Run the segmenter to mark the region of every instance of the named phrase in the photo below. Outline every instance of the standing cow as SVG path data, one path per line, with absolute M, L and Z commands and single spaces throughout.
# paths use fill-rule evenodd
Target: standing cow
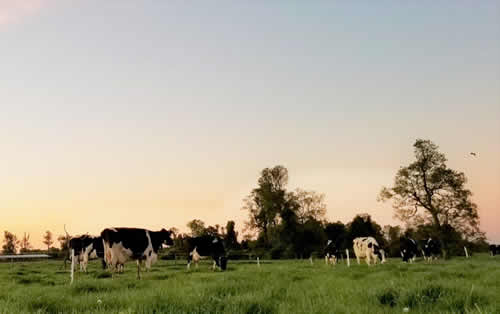
M 413 263 L 415 260 L 417 256 L 418 252 L 418 247 L 417 243 L 414 239 L 407 237 L 401 237 L 400 240 L 400 252 L 403 262 L 408 262 Z
M 214 261 L 213 268 L 219 267 L 223 272 L 227 267 L 227 259 L 225 250 L 222 239 L 217 236 L 211 235 L 202 235 L 204 236 L 189 238 L 187 239 L 188 249 L 188 253 L 187 268 L 189 269 L 192 262 L 197 266 L 200 259 L 207 257 L 212 257 L 213 261 Z
M 171 237 L 172 233 L 164 229 L 156 232 L 144 229 L 134 228 L 109 228 L 102 230 L 101 235 L 103 241 L 105 256 L 105 261 L 112 271 L 116 271 L 119 267 L 124 265 L 129 259 L 136 260 L 137 264 L 137 278 L 140 279 L 140 265 L 141 261 L 145 261 L 145 265 L 147 270 L 151 269 L 151 265 L 157 261 L 159 251 L 163 244 L 169 245 L 173 245 L 173 241 Z
M 324 250 L 325 262 L 326 264 L 330 264 L 335 265 L 341 257 L 341 251 L 340 251 L 332 240 L 328 240 L 327 244 Z
M 75 263 L 78 263 L 80 266 L 80 271 L 87 272 L 87 268 L 89 259 L 101 258 L 102 262 L 103 270 L 105 267 L 104 256 L 104 252 L 103 245 L 101 237 L 95 237 L 88 235 L 83 235 L 76 237 L 72 237 L 68 243 L 69 251 L 74 250 L 74 255 Z M 70 261 L 74 256 L 70 256 Z
M 431 238 L 428 238 L 423 244 L 422 249 L 425 261 L 432 262 L 433 259 L 437 259 L 440 256 L 441 252 L 441 247 L 439 241 L 436 240 Z
M 376 240 L 372 237 L 358 237 L 353 240 L 353 249 L 356 256 L 357 262 L 359 266 L 360 262 L 360 258 L 365 258 L 368 265 L 370 265 L 372 260 L 375 265 L 378 259 L 380 259 L 381 263 L 385 263 L 385 255 L 383 250 L 381 250 Z

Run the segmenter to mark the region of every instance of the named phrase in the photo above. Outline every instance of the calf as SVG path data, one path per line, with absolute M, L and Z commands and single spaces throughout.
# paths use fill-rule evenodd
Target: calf
M 415 260 L 417 256 L 418 250 L 418 246 L 415 240 L 411 238 L 407 237 L 401 237 L 400 240 L 400 252 L 403 262 L 408 262 L 413 263 Z
M 214 262 L 213 268 L 219 267 L 223 272 L 227 267 L 227 261 L 225 249 L 222 241 L 219 237 L 211 235 L 204 235 L 204 236 L 189 238 L 187 239 L 188 249 L 188 253 L 187 268 L 189 269 L 192 262 L 197 266 L 200 259 L 211 256 Z
M 381 261 L 381 263 L 385 263 L 385 255 L 383 250 L 381 250 L 376 240 L 372 237 L 358 237 L 353 240 L 353 249 L 356 256 L 357 262 L 359 266 L 360 262 L 360 258 L 366 258 L 366 262 L 369 266 L 372 260 L 375 265 L 376 264 L 378 257 Z
M 325 262 L 326 264 L 330 264 L 335 265 L 341 257 L 341 251 L 337 248 L 332 240 L 328 240 L 327 244 L 324 250 Z
M 431 238 L 428 238 L 423 244 L 422 248 L 424 259 L 430 262 L 434 259 L 437 259 L 441 253 L 441 249 L 439 241 L 436 240 Z
M 173 241 L 171 238 L 171 232 L 164 229 L 160 231 L 156 232 L 144 229 L 132 228 L 110 228 L 102 230 L 101 235 L 103 242 L 105 259 L 106 263 L 112 271 L 116 271 L 130 259 L 137 261 L 137 278 L 140 279 L 140 265 L 141 261 L 145 261 L 145 265 L 147 270 L 151 269 L 151 265 L 157 261 L 158 253 L 163 244 L 169 245 L 173 245 Z
M 71 238 L 68 245 L 69 247 L 69 252 L 74 249 L 74 253 L 75 263 L 80 263 L 80 271 L 87 272 L 87 268 L 89 259 L 100 258 L 104 259 L 104 252 L 103 245 L 101 237 L 95 237 L 88 235 L 82 235 L 84 236 L 75 237 Z M 105 263 L 102 259 L 103 268 L 105 268 Z M 74 257 L 70 256 L 70 260 Z

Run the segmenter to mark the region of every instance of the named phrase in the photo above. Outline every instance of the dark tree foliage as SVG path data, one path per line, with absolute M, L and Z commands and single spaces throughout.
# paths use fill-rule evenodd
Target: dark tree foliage
M 324 229 L 327 240 L 332 240 L 337 248 L 344 249 L 349 247 L 347 236 L 347 231 L 346 227 L 342 222 L 338 221 L 334 223 L 327 223 Z
M 3 250 L 3 254 L 16 254 L 18 248 L 20 243 L 15 234 L 11 233 L 8 231 L 4 231 L 4 237 L 2 249 Z
M 398 257 L 400 254 L 400 238 L 403 234 L 402 230 L 400 226 L 392 226 L 388 225 L 384 227 L 384 233 L 386 241 L 386 247 L 385 249 L 388 256 L 393 257 Z
M 414 226 L 426 223 L 431 223 L 439 236 L 445 258 L 448 250 L 445 237 L 450 228 L 459 232 L 469 240 L 476 238 L 484 238 L 484 234 L 479 229 L 479 218 L 476 204 L 471 201 L 472 193 L 465 186 L 467 180 L 464 173 L 447 168 L 445 155 L 438 151 L 438 146 L 428 140 L 418 139 L 413 146 L 416 160 L 406 167 L 401 167 L 396 174 L 393 188 L 384 187 L 380 194 L 379 200 L 392 200 L 395 211 L 395 217 L 408 224 Z
M 56 239 L 59 241 L 60 245 L 61 251 L 67 251 L 69 246 L 70 236 L 68 235 L 61 235 Z
M 205 232 L 205 223 L 202 221 L 198 219 L 193 219 L 193 220 L 187 223 L 187 227 L 191 230 L 191 236 L 195 237 L 202 236 Z
M 279 223 L 281 214 L 287 217 L 291 216 L 283 211 L 290 210 L 285 207 L 290 204 L 287 200 L 287 194 L 285 188 L 288 182 L 288 170 L 282 166 L 276 166 L 273 168 L 266 168 L 262 170 L 260 178 L 258 180 L 258 187 L 252 190 L 249 196 L 244 199 L 244 203 L 243 210 L 249 211 L 249 219 L 246 224 L 247 230 L 257 231 L 264 244 L 269 246 L 271 242 L 271 235 L 274 231 L 270 229 L 275 229 Z
M 385 247 L 385 241 L 382 230 L 381 226 L 375 222 L 371 220 L 371 216 L 367 214 L 360 214 L 355 216 L 351 222 L 347 224 L 347 233 L 348 247 L 352 247 L 352 242 L 354 238 L 361 237 L 374 237 L 378 243 L 381 247 Z
M 231 249 L 239 249 L 239 246 L 237 238 L 238 234 L 235 230 L 235 222 L 231 220 L 227 222 L 225 230 L 226 230 L 225 239 L 226 248 Z

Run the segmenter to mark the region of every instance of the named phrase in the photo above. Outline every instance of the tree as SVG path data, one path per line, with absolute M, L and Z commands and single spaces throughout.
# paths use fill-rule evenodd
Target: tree
M 67 251 L 69 247 L 69 242 L 71 238 L 69 235 L 61 235 L 56 239 L 59 241 L 60 245 L 61 251 Z
M 187 227 L 190 228 L 191 232 L 191 236 L 195 237 L 202 236 L 204 233 L 205 235 L 205 223 L 202 221 L 198 219 L 193 219 L 193 220 L 187 223 Z
M 400 252 L 400 238 L 402 235 L 402 231 L 400 226 L 393 226 L 387 225 L 383 227 L 384 233 L 384 234 L 387 244 L 386 249 L 388 256 L 393 256 L 391 257 L 399 256 Z
M 343 249 L 350 246 L 346 244 L 347 232 L 346 227 L 342 222 L 338 221 L 335 223 L 327 223 L 325 227 L 325 233 L 327 237 L 327 239 L 333 241 L 336 247 L 339 248 Z
M 11 233 L 7 231 L 4 231 L 4 241 L 3 239 L 4 244 L 2 248 L 4 254 L 16 254 L 17 250 L 18 245 L 19 247 L 19 242 L 15 234 Z
M 231 220 L 227 222 L 225 230 L 226 230 L 225 239 L 226 247 L 229 249 L 235 249 L 239 246 L 237 238 L 238 234 L 235 230 L 235 222 Z
M 358 237 L 374 237 L 380 246 L 383 247 L 385 246 L 385 239 L 384 239 L 381 226 L 375 222 L 371 220 L 371 216 L 367 214 L 359 214 L 354 217 L 353 221 L 347 224 L 347 233 L 348 247 L 352 246 L 352 240 Z
M 469 239 L 484 236 L 479 229 L 479 218 L 476 204 L 471 199 L 472 195 L 471 191 L 465 188 L 466 180 L 464 173 L 447 168 L 445 155 L 438 151 L 438 146 L 428 140 L 418 139 L 413 146 L 416 160 L 406 167 L 401 167 L 396 174 L 393 187 L 384 187 L 380 193 L 379 200 L 385 201 L 392 200 L 396 218 L 409 224 L 416 225 L 424 223 L 431 223 L 439 235 L 444 256 L 446 257 L 447 250 L 443 236 L 447 225 L 451 226 L 453 230 L 459 231 Z
M 32 246 L 30 242 L 30 235 L 25 233 L 24 233 L 23 237 L 20 242 L 20 252 L 23 253 L 27 252 L 32 249 Z
M 249 219 L 246 223 L 246 230 L 259 231 L 265 245 L 270 245 L 270 229 L 275 229 L 280 220 L 280 216 L 287 204 L 287 194 L 285 188 L 288 182 L 288 170 L 284 167 L 279 165 L 272 168 L 266 168 L 262 170 L 260 178 L 258 180 L 258 187 L 252 190 L 249 196 L 244 199 L 244 205 L 242 209 L 248 211 L 249 215 Z
M 308 191 L 297 188 L 291 196 L 294 197 L 295 201 L 299 205 L 297 215 L 298 219 L 301 224 L 305 223 L 307 220 L 312 219 L 319 221 L 324 220 L 326 212 L 325 195 L 321 193 L 317 193 L 314 191 Z
M 43 242 L 46 246 L 47 244 L 47 250 L 49 253 L 50 249 L 50 246 L 54 243 L 53 238 L 53 236 L 51 232 L 47 230 L 43 238 Z

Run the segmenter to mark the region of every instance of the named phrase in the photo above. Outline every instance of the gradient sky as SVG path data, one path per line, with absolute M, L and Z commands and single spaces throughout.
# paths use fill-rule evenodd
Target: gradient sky
M 0 0 L 0 231 L 29 232 L 36 247 L 41 245 L 41 236 L 46 229 L 62 235 L 64 223 L 71 234 L 96 233 L 108 226 L 134 226 L 155 229 L 175 226 L 185 231 L 186 222 L 197 217 L 212 225 L 234 219 L 240 228 L 247 215 L 241 209 L 243 198 L 250 192 L 263 168 L 281 164 L 289 168 L 290 188 L 300 187 L 327 194 L 328 219 L 348 222 L 357 213 L 370 213 L 379 224 L 394 224 L 392 205 L 375 201 L 382 186 L 391 184 L 398 168 L 413 161 L 413 142 L 418 138 L 432 139 L 448 157 L 449 167 L 465 172 L 479 208 L 482 226 L 491 241 L 500 242 L 500 5 L 498 1 L 421 1 L 412 3 L 397 1 L 368 2 L 298 1 L 216 1 L 166 1 Z M 468 154 L 477 151 L 477 159 Z

